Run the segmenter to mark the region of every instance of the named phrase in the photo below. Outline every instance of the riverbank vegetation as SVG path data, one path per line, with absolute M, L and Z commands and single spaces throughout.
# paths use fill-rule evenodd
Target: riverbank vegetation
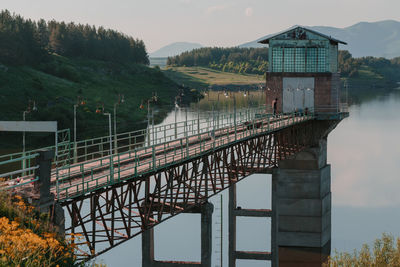
M 212 111 L 212 110 L 233 112 L 234 108 L 236 107 L 237 112 L 245 112 L 246 109 L 251 108 L 255 108 L 259 107 L 261 109 L 265 104 L 265 92 L 261 90 L 248 91 L 208 91 L 204 92 L 204 98 L 197 103 L 193 103 L 192 106 L 193 109 L 197 109 L 205 111 Z
M 334 256 L 333 255 L 323 267 L 347 267 L 351 266 L 368 267 L 396 267 L 400 266 L 400 237 L 395 240 L 393 236 L 384 233 L 381 239 L 376 239 L 372 247 L 371 248 L 367 245 L 365 243 L 360 251 L 355 250 L 353 253 L 340 253 L 336 252 Z
M 222 89 L 218 87 L 230 85 L 250 87 L 250 85 L 257 85 L 265 83 L 262 75 L 250 74 L 244 74 L 224 72 L 219 70 L 212 69 L 203 67 L 169 67 L 162 71 L 166 76 L 172 79 L 181 84 L 184 84 L 190 87 L 196 88 L 202 90 L 206 89 L 210 86 L 214 89 Z
M 82 264 L 78 263 L 74 254 L 74 244 L 70 240 L 66 240 L 61 236 L 56 233 L 56 230 L 49 221 L 49 214 L 42 214 L 28 204 L 19 196 L 11 196 L 2 191 L 0 194 L 0 266 L 60 266 L 82 266 Z

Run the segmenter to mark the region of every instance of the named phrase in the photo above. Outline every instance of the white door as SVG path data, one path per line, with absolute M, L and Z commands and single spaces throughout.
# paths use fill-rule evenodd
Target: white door
M 314 107 L 314 78 L 310 77 L 302 78 L 287 78 L 283 78 L 283 97 L 282 101 L 283 107 L 283 113 L 289 113 L 297 111 L 300 112 L 304 111 L 306 107 L 311 111 Z

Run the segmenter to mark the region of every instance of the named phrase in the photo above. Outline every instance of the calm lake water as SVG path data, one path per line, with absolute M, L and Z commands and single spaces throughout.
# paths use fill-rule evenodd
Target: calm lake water
M 372 244 L 373 240 L 380 237 L 383 232 L 391 233 L 395 236 L 400 237 L 400 91 L 350 107 L 350 117 L 341 122 L 328 138 L 328 160 L 332 167 L 332 250 L 351 252 L 366 243 Z M 155 258 L 161 260 L 181 260 L 200 261 L 200 215 L 190 214 L 181 214 L 155 227 Z M 237 250 L 270 250 L 270 221 L 264 218 L 238 218 Z M 238 206 L 245 208 L 269 208 L 271 204 L 271 175 L 252 175 L 238 183 Z M 141 266 L 141 237 L 139 236 L 100 256 L 95 262 L 104 263 L 109 267 L 132 266 Z M 219 266 L 219 248 L 215 244 L 219 241 L 220 215 L 220 194 L 210 200 L 214 204 L 213 227 L 213 266 Z M 228 252 L 228 190 L 221 193 L 223 197 L 223 265 L 228 266 Z M 258 261 L 237 261 L 237 267 L 270 266 L 269 263 Z M 170 123 L 174 121 L 175 115 L 172 111 L 164 121 Z M 178 119 L 182 120 L 186 117 L 184 110 L 178 110 Z M 189 111 L 188 118 L 197 117 L 196 113 Z

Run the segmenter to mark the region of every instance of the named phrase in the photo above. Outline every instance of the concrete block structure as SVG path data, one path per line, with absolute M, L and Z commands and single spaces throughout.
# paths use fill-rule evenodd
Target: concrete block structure
M 314 122 L 314 131 L 313 140 L 309 147 L 279 162 L 279 167 L 273 170 L 273 180 L 275 184 L 272 192 L 275 203 L 277 227 L 276 240 L 279 256 L 279 266 L 320 266 L 326 259 L 330 253 L 331 241 L 331 204 L 332 200 L 331 187 L 331 167 L 327 162 L 327 137 L 329 133 L 337 125 L 339 121 L 320 121 L 316 120 Z
M 280 166 L 273 175 L 275 175 L 277 180 L 277 186 L 276 191 L 278 215 L 278 246 L 305 247 L 323 247 L 331 238 L 331 187 L 330 166 L 326 162 L 326 142 L 321 144 L 325 148 L 319 149 L 311 148 L 297 154 L 291 159 L 282 161 Z

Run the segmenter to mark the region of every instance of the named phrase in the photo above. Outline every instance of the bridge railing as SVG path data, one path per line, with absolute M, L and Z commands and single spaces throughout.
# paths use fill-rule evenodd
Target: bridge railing
M 37 181 L 38 179 L 34 174 L 36 169 L 40 168 L 36 163 L 36 159 L 39 155 L 38 153 L 32 154 L 17 157 L 17 155 L 10 156 L 9 158 L 3 157 L 0 160 L 0 190 L 10 189 L 24 185 L 30 183 Z M 28 167 L 22 168 L 24 161 L 29 163 Z
M 335 113 L 333 114 L 342 113 L 347 113 L 348 111 L 348 103 L 337 103 L 339 104 L 331 105 L 323 105 L 315 106 L 312 110 L 312 112 L 317 113 Z
M 221 125 L 229 124 L 233 125 L 233 122 L 235 115 L 231 113 L 208 112 L 198 117 L 198 118 L 185 121 L 181 121 L 155 126 L 150 126 L 145 129 L 129 132 L 121 133 L 111 136 L 111 143 L 109 135 L 102 137 L 80 141 L 77 142 L 77 157 L 75 162 L 85 161 L 109 155 L 110 147 L 110 143 L 112 144 L 113 152 L 116 153 L 128 151 L 138 147 L 149 146 L 169 141 L 202 132 L 211 127 L 217 128 Z M 254 114 L 265 112 L 265 108 L 261 107 L 256 109 L 241 110 L 237 112 L 236 117 L 237 123 L 246 119 L 249 121 Z
M 227 122 L 221 121 L 218 128 L 210 127 L 203 131 L 199 131 L 190 136 L 186 130 L 186 136 L 179 136 L 175 139 L 157 143 L 155 138 L 151 146 L 136 147 L 132 150 L 101 158 L 102 159 L 96 159 L 57 169 L 58 175 L 53 184 L 55 184 L 58 198 L 63 199 L 78 195 L 84 194 L 105 186 L 120 182 L 126 179 L 146 174 L 179 162 L 189 160 L 194 157 L 198 157 L 213 150 L 230 144 L 246 138 L 250 138 L 255 135 L 279 129 L 314 118 L 311 112 L 307 114 L 282 114 L 275 116 L 268 114 L 254 114 L 250 119 L 243 117 L 232 125 L 227 119 Z
M 121 133 L 111 136 L 111 143 L 110 136 L 106 136 L 79 141 L 75 144 L 64 138 L 58 138 L 63 141 L 59 143 L 57 149 L 53 146 L 44 147 L 39 149 L 0 156 L 0 162 L 10 162 L 7 164 L 0 165 L 0 173 L 3 173 L 5 180 L 9 180 L 24 176 L 30 176 L 34 175 L 35 157 L 39 150 L 53 150 L 57 151 L 53 161 L 53 174 L 57 174 L 56 167 L 67 166 L 78 162 L 82 162 L 99 158 L 110 156 L 110 145 L 112 146 L 113 154 L 116 154 L 132 150 L 139 147 L 150 146 L 154 144 L 159 144 L 197 133 L 202 133 L 211 128 L 217 128 L 232 124 L 235 116 L 231 113 L 207 112 L 195 119 L 151 127 L 144 129 L 129 132 Z M 237 123 L 250 119 L 259 113 L 265 112 L 264 107 L 236 111 L 236 119 Z M 22 169 L 26 170 L 22 172 L 17 172 Z M 75 147 L 77 151 L 76 155 L 74 152 Z

